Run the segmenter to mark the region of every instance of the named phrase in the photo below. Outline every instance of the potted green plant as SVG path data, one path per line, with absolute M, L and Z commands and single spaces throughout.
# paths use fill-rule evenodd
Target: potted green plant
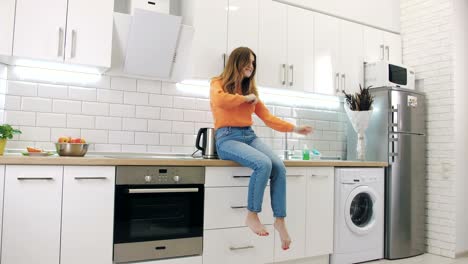
M 353 127 L 357 134 L 357 156 L 359 160 L 365 160 L 366 147 L 365 142 L 365 132 L 369 124 L 369 122 L 372 112 L 372 105 L 374 100 L 374 96 L 370 94 L 369 89 L 372 87 L 362 88 L 360 85 L 360 91 L 354 94 L 347 94 L 344 90 L 343 92 L 345 96 L 346 102 L 348 107 L 345 107 L 345 111 L 347 115 L 350 120 Z
M 11 125 L 7 124 L 2 124 L 4 125 L 0 125 L 0 155 L 3 155 L 5 148 L 7 140 L 8 139 L 12 139 L 15 134 L 21 134 L 21 131 L 18 129 L 14 129 Z

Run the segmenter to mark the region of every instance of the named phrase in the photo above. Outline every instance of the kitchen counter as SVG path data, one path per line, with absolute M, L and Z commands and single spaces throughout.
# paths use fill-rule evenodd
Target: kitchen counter
M 237 162 L 221 160 L 211 160 L 196 158 L 149 158 L 127 157 L 114 157 L 96 156 L 74 157 L 62 157 L 58 156 L 38 157 L 32 157 L 16 155 L 6 155 L 0 157 L 0 164 L 23 165 L 72 165 L 95 166 L 140 165 L 150 166 L 152 165 L 159 166 L 198 166 L 231 167 L 240 166 Z M 311 160 L 307 161 L 297 160 L 289 160 L 284 162 L 287 167 L 384 167 L 388 166 L 388 162 L 358 161 L 326 160 Z

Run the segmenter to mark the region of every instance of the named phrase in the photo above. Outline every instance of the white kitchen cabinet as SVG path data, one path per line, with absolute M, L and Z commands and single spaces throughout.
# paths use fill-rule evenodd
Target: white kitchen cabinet
M 340 75 L 339 78 L 338 95 L 342 95 L 342 89 L 348 93 L 354 93 L 359 91 L 359 85 L 364 85 L 364 72 L 363 74 L 364 66 L 364 54 L 363 31 L 363 26 L 358 24 L 342 20 L 340 22 L 339 60 L 338 71 Z
M 202 264 L 202 257 L 200 256 L 197 256 L 193 257 L 186 257 L 170 259 L 162 260 L 149 261 L 141 262 L 141 264 Z M 133 264 L 140 264 L 140 262 L 137 262 Z
M 3 212 L 3 208 L 4 192 L 5 174 L 5 166 L 3 165 L 1 166 L 0 167 L 0 226 L 2 226 Z M 2 231 L 0 228 L 0 248 L 1 250 L 1 246 L 2 238 L 1 240 L 2 235 Z
M 3 237 L 1 263 L 6 264 L 59 264 L 60 245 L 62 182 L 63 166 L 20 166 L 6 165 L 3 228 Z
M 289 233 L 293 241 L 293 242 L 289 250 L 283 250 L 281 246 L 281 240 L 279 234 L 275 231 L 275 242 L 274 261 L 276 262 L 302 258 L 305 256 L 305 247 L 306 233 L 304 232 L 306 229 L 306 174 L 307 168 L 287 168 L 287 213 L 286 222 Z
M 315 15 L 315 38 L 314 36 L 315 49 L 314 60 L 315 78 L 314 92 L 320 94 L 335 95 L 337 91 L 339 83 L 338 58 L 339 52 L 339 20 L 333 17 L 317 14 Z
M 287 84 L 287 28 L 287 5 L 269 0 L 259 0 L 259 49 L 257 55 L 257 81 L 260 86 L 271 87 L 285 88 Z
M 114 199 L 115 171 L 115 167 L 103 166 L 64 166 L 63 201 L 62 226 L 60 264 L 80 264 L 84 263 L 93 264 L 112 264 L 113 248 L 113 225 Z
M 13 55 L 19 57 L 52 61 L 63 62 L 64 58 L 65 36 L 67 17 L 67 0 L 46 0 L 42 1 L 30 0 L 17 0 L 16 8 Z
M 381 60 L 387 60 L 393 63 L 400 64 L 402 61 L 402 51 L 401 36 L 399 35 L 387 32 L 377 29 L 369 27 L 364 27 L 364 37 L 365 59 L 366 62 L 369 62 Z
M 23 0 L 17 0 L 16 10 L 13 54 L 14 58 L 25 58 L 84 65 L 100 67 L 109 67 L 111 61 L 113 0 L 92 1 L 88 0 L 47 0 L 43 1 Z
M 226 264 L 252 263 L 259 264 L 273 262 L 273 249 L 274 245 L 273 232 L 273 227 L 270 225 L 265 225 L 270 235 L 268 236 L 259 236 L 253 233 L 248 227 L 223 229 L 207 230 L 204 231 L 204 239 L 203 264 L 217 264 L 221 263 Z
M 333 216 L 334 210 L 334 167 L 324 167 L 322 168 L 312 168 L 308 169 L 306 181 L 307 181 L 306 215 L 306 257 L 311 257 L 329 254 L 333 253 L 333 226 L 334 220 Z
M 12 53 L 13 36 L 14 28 L 14 24 L 15 8 L 16 0 L 2 0 L 0 3 L 0 40 L 1 38 L 0 45 L 0 56 L 10 56 Z
M 267 0 L 260 0 L 260 13 L 258 65 L 258 82 L 260 86 L 291 89 L 303 91 L 310 91 L 313 87 L 313 75 L 314 21 L 314 14 L 310 11 Z
M 259 22 L 258 18 L 259 10 L 259 0 L 229 0 L 228 13 L 228 22 L 227 55 L 229 55 L 236 47 L 248 47 L 256 53 L 258 49 L 258 28 Z
M 68 0 L 68 10 L 66 35 L 65 62 L 71 64 L 90 65 L 100 67 L 110 67 L 111 63 L 113 18 L 113 12 L 114 0 Z
M 226 52 L 227 46 L 228 0 L 194 0 L 192 1 L 183 1 L 182 6 L 183 24 L 192 25 L 195 29 L 195 33 L 193 38 L 191 72 L 191 78 L 196 79 L 208 80 L 220 74 L 224 68 L 224 64 L 227 59 Z

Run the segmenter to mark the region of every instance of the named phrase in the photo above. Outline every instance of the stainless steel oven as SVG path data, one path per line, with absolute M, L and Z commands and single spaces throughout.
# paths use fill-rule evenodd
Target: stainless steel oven
M 205 171 L 204 167 L 118 166 L 116 176 L 114 231 L 114 262 L 118 263 L 196 255 L 202 255 L 203 239 L 204 191 Z

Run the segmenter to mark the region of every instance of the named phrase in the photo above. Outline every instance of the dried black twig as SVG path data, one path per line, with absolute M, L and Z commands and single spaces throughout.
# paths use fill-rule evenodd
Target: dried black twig
M 354 95 L 352 94 L 347 94 L 343 89 L 342 91 L 345 97 L 347 105 L 349 106 L 350 110 L 355 111 L 364 111 L 371 110 L 373 101 L 374 101 L 374 96 L 370 94 L 369 90 L 371 86 L 364 88 L 360 85 L 360 92 L 355 93 Z

